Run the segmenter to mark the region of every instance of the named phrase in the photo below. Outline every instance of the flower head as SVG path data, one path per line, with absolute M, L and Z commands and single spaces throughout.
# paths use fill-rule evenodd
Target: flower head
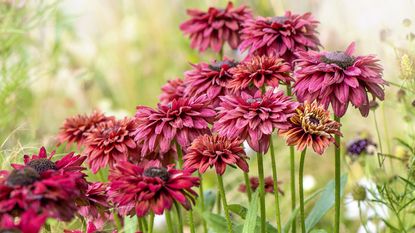
M 143 157 L 152 152 L 163 153 L 168 152 L 171 148 L 174 139 L 184 149 L 198 136 L 210 132 L 208 124 L 213 122 L 213 119 L 216 113 L 209 104 L 209 100 L 206 95 L 193 98 L 183 98 L 175 99 L 171 102 L 167 104 L 158 104 L 157 110 L 144 106 L 138 106 L 135 118 L 138 124 L 136 131 L 134 132 L 137 143 L 142 145 L 141 154 Z
M 262 56 L 253 56 L 251 59 L 241 63 L 234 68 L 229 71 L 233 74 L 233 79 L 228 83 L 227 87 L 233 91 L 237 91 L 247 89 L 250 87 L 254 86 L 259 89 L 266 85 L 274 87 L 278 87 L 280 83 L 286 84 L 290 84 L 291 81 L 295 81 L 290 77 L 291 66 L 286 62 L 284 60 L 274 56 L 268 56 L 264 55 Z
M 284 16 L 276 17 L 260 17 L 246 21 L 242 30 L 240 49 L 243 51 L 248 50 L 248 54 L 259 55 L 273 55 L 284 59 L 290 63 L 295 57 L 294 53 L 298 51 L 317 50 L 320 43 L 318 38 L 316 29 L 319 22 L 312 17 L 311 13 L 307 13 L 303 15 L 298 15 L 287 11 Z
M 44 214 L 37 214 L 35 210 L 31 209 L 29 209 L 23 213 L 17 223 L 13 217 L 9 215 L 5 215 L 0 218 L 0 232 L 5 233 L 39 233 L 45 222 L 47 218 L 48 217 Z
M 267 176 L 269 177 L 265 177 L 264 181 L 265 187 L 265 192 L 270 193 L 274 193 L 274 181 L 271 176 Z M 252 191 L 255 192 L 256 190 L 259 186 L 259 178 L 257 177 L 250 177 L 250 186 Z M 277 181 L 278 187 L 278 191 L 281 195 L 285 195 L 284 194 L 283 190 L 278 186 L 283 183 L 281 182 L 283 181 Z M 246 192 L 246 186 L 245 184 L 241 184 L 239 187 L 239 191 L 242 192 Z
M 228 138 L 216 135 L 201 135 L 195 139 L 187 150 L 187 154 L 183 157 L 184 161 L 184 167 L 191 169 L 198 169 L 200 173 L 204 173 L 209 167 L 215 167 L 217 174 L 222 175 L 224 174 L 227 165 L 233 166 L 237 166 L 245 172 L 249 172 L 249 167 L 246 161 L 247 157 L 242 146 L 242 141 L 238 139 L 228 139 Z
M 90 183 L 87 190 L 85 195 L 87 201 L 86 205 L 79 207 L 79 213 L 88 220 L 94 222 L 100 222 L 102 226 L 110 212 L 109 213 L 110 204 L 108 198 L 107 192 L 109 188 L 108 183 L 96 182 L 94 183 Z
M 72 117 L 67 118 L 64 123 L 60 130 L 58 137 L 59 143 L 67 143 L 67 146 L 69 146 L 73 143 L 75 143 L 79 146 L 84 145 L 84 143 L 88 133 L 93 129 L 99 124 L 113 119 L 113 117 L 109 117 L 105 116 L 102 112 L 96 111 L 89 115 L 79 115 Z
M 294 114 L 297 104 L 294 102 L 281 91 L 276 93 L 270 90 L 263 94 L 259 90 L 252 94 L 243 91 L 240 95 L 229 95 L 221 97 L 222 101 L 221 106 L 216 109 L 219 111 L 217 120 L 214 125 L 214 129 L 219 135 L 231 138 L 239 138 L 248 141 L 249 146 L 258 152 L 266 152 L 269 147 L 269 142 L 270 136 L 275 128 L 287 128 L 287 119 Z
M 187 13 L 191 18 L 180 25 L 180 29 L 187 35 L 189 35 L 191 42 L 191 48 L 198 49 L 201 53 L 210 47 L 213 51 L 218 52 L 222 49 L 225 42 L 227 42 L 232 49 L 236 49 L 240 42 L 240 38 L 239 33 L 242 27 L 242 23 L 248 19 L 252 18 L 250 10 L 245 6 L 241 6 L 237 8 L 233 8 L 233 5 L 230 1 L 225 9 L 221 9 L 210 7 L 207 12 L 205 12 L 198 10 L 188 10 Z
M 109 194 L 114 203 L 120 210 L 120 214 L 126 215 L 136 213 L 138 217 L 145 216 L 150 210 L 158 215 L 163 214 L 164 210 L 170 210 L 174 202 L 178 202 L 187 209 L 191 209 L 191 202 L 194 202 L 197 193 L 191 189 L 199 184 L 199 178 L 191 176 L 191 172 L 187 169 L 181 170 L 174 169 L 172 165 L 166 168 L 162 167 L 158 164 L 150 163 L 145 167 L 135 165 L 128 162 L 122 162 L 112 169 L 109 178 L 111 184 Z
M 377 98 L 383 101 L 384 97 L 384 92 L 382 87 L 388 83 L 382 79 L 382 68 L 375 57 L 371 55 L 367 56 L 352 56 L 355 49 L 355 44 L 353 43 L 343 52 L 317 52 L 311 51 L 298 53 L 298 59 L 296 62 L 299 68 L 295 73 L 296 81 L 294 85 L 294 91 L 299 101 L 311 101 L 316 100 L 326 108 L 331 104 L 335 115 L 341 117 L 346 113 L 349 103 L 358 108 L 363 116 L 367 116 L 370 109 L 368 93 L 371 93 L 373 99 Z
M 184 97 L 184 95 L 185 85 L 183 80 L 179 78 L 171 80 L 170 80 L 161 88 L 162 92 L 162 93 L 159 98 L 161 103 L 162 103 L 166 104 L 170 102 L 174 99 L 176 99 Z
M 306 102 L 298 107 L 295 114 L 289 119 L 290 126 L 284 129 L 280 129 L 279 133 L 287 137 L 287 144 L 291 146 L 297 146 L 297 149 L 302 151 L 307 147 L 312 147 L 315 152 L 321 155 L 329 145 L 330 143 L 334 142 L 333 135 L 341 135 L 340 131 L 340 123 L 330 119 L 330 113 L 316 102 L 310 103 Z
M 89 133 L 85 143 L 87 145 L 84 153 L 88 158 L 88 163 L 93 173 L 95 173 L 100 169 L 108 165 L 111 167 L 116 163 L 120 161 L 126 161 L 129 156 L 136 156 L 138 155 L 136 142 L 132 139 L 137 126 L 134 119 L 129 118 L 125 118 L 122 120 L 112 120 L 99 125 Z
M 361 155 L 365 153 L 370 155 L 374 153 L 376 149 L 377 145 L 371 139 L 367 138 L 359 138 L 357 139 L 351 140 L 347 145 L 347 154 L 351 157 L 352 161 L 356 159 Z
M 229 81 L 233 78 L 229 70 L 237 65 L 236 61 L 225 59 L 219 62 L 215 61 L 210 64 L 205 63 L 201 63 L 193 65 L 193 70 L 185 72 L 185 82 L 186 88 L 185 90 L 186 96 L 199 96 L 206 93 L 208 97 L 211 101 L 214 106 L 218 106 L 220 102 L 219 96 L 224 95 L 228 93 L 227 89 L 227 85 Z

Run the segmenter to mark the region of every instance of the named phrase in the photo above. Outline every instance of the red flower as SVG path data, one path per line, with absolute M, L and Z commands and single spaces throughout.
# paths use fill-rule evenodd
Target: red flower
M 259 17 L 255 19 L 248 20 L 241 31 L 241 37 L 242 41 L 239 48 L 244 51 L 249 49 L 248 53 L 255 55 L 273 55 L 284 59 L 290 63 L 295 57 L 294 52 L 298 51 L 317 50 L 320 43 L 318 38 L 316 29 L 319 22 L 313 19 L 311 13 L 307 13 L 303 15 L 292 14 L 290 11 L 287 11 L 284 16 L 276 17 Z
M 250 87 L 254 86 L 259 89 L 266 86 L 278 87 L 279 83 L 288 84 L 293 80 L 290 75 L 291 70 L 291 66 L 286 62 L 284 60 L 274 56 L 267 56 L 253 56 L 251 59 L 241 63 L 235 67 L 230 70 L 231 74 L 233 75 L 233 79 L 229 81 L 227 87 L 234 91 L 238 91 L 246 89 Z
M 191 176 L 190 170 L 180 170 L 174 169 L 171 165 L 166 168 L 151 163 L 146 167 L 139 166 L 126 162 L 122 162 L 112 169 L 110 173 L 109 179 L 111 183 L 109 194 L 112 200 L 120 210 L 120 214 L 124 215 L 136 213 L 138 217 L 144 217 L 150 210 L 158 215 L 163 214 L 164 210 L 170 210 L 174 201 L 178 202 L 187 209 L 191 209 L 191 202 L 195 203 L 196 192 L 191 189 L 199 184 L 199 178 Z
M 79 213 L 88 220 L 94 222 L 98 222 L 101 226 L 107 221 L 110 214 L 109 210 L 110 206 L 108 199 L 107 192 L 109 188 L 108 184 L 99 182 L 90 183 L 86 192 L 85 197 L 86 195 L 87 205 L 79 207 Z
M 182 148 L 186 148 L 197 136 L 210 132 L 207 124 L 212 123 L 215 112 L 209 104 L 209 100 L 206 95 L 193 98 L 180 98 L 168 104 L 158 104 L 158 108 L 154 109 L 144 106 L 137 106 L 136 119 L 138 126 L 135 132 L 135 139 L 142 147 L 141 154 L 143 157 L 152 152 L 165 153 L 171 149 L 173 140 L 180 144 Z
M 176 99 L 184 97 L 185 84 L 184 83 L 182 79 L 176 78 L 178 79 L 170 80 L 161 88 L 162 92 L 162 93 L 159 98 L 161 103 L 166 104 L 170 102 L 174 99 Z
M 91 115 L 79 115 L 72 117 L 67 118 L 64 123 L 59 133 L 58 138 L 59 143 L 67 143 L 68 148 L 72 143 L 76 143 L 80 146 L 83 145 L 86 138 L 87 134 L 99 124 L 113 119 L 113 117 L 107 117 L 102 113 L 98 111 L 94 111 Z
M 330 119 L 330 114 L 323 106 L 319 106 L 316 102 L 310 103 L 306 102 L 298 107 L 295 114 L 289 119 L 290 127 L 279 130 L 279 134 L 287 136 L 287 145 L 294 146 L 296 145 L 298 150 L 303 151 L 307 146 L 311 146 L 315 152 L 321 155 L 329 145 L 329 144 L 334 142 L 333 134 L 340 135 L 340 123 Z
M 43 214 L 39 215 L 32 209 L 29 209 L 21 215 L 20 219 L 17 224 L 15 220 L 12 216 L 8 215 L 5 215 L 0 218 L 0 232 L 5 233 L 16 233 L 14 232 L 20 233 L 18 232 L 25 233 L 39 233 L 45 222 L 47 218 L 47 216 Z
M 201 135 L 195 139 L 187 150 L 187 154 L 183 157 L 184 161 L 183 167 L 191 169 L 198 169 L 200 173 L 204 173 L 209 168 L 215 167 L 217 174 L 222 175 L 225 171 L 227 165 L 233 166 L 236 165 L 245 172 L 249 172 L 249 167 L 246 161 L 247 157 L 242 146 L 242 141 L 238 139 L 228 139 L 228 138 L 216 135 Z
M 372 95 L 373 99 L 377 98 L 383 101 L 384 97 L 384 92 L 382 87 L 388 83 L 382 79 L 382 68 L 377 59 L 373 55 L 365 56 L 352 56 L 355 49 L 355 44 L 353 43 L 343 52 L 317 52 L 311 51 L 298 53 L 298 59 L 296 62 L 299 68 L 295 73 L 296 79 L 294 86 L 294 91 L 299 101 L 303 102 L 307 100 L 310 102 L 316 100 L 327 109 L 330 103 L 336 116 L 341 117 L 346 113 L 349 103 L 358 108 L 363 116 L 367 116 L 369 112 L 370 108 L 368 97 L 368 92 Z
M 236 49 L 240 42 L 239 33 L 241 29 L 241 24 L 246 20 L 252 18 L 251 12 L 245 6 L 241 6 L 235 9 L 234 10 L 233 5 L 230 1 L 225 9 L 221 9 L 210 7 L 207 12 L 196 10 L 188 10 L 187 13 L 192 17 L 180 25 L 181 30 L 191 38 L 191 48 L 196 49 L 202 52 L 210 47 L 213 51 L 218 52 L 222 49 L 225 42 L 227 42 L 232 49 Z
M 88 164 L 94 174 L 100 169 L 108 165 L 111 167 L 116 163 L 120 161 L 126 161 L 129 156 L 137 156 L 137 146 L 133 138 L 133 134 L 137 126 L 134 120 L 135 119 L 125 118 L 122 120 L 112 120 L 99 125 L 89 133 L 85 143 L 87 146 L 84 152 L 88 159 Z
M 214 125 L 214 130 L 218 132 L 220 136 L 225 136 L 231 138 L 239 138 L 247 141 L 251 148 L 258 152 L 267 152 L 269 145 L 269 140 L 272 133 L 275 128 L 284 128 L 288 127 L 287 119 L 293 115 L 298 104 L 294 102 L 281 91 L 276 93 L 270 90 L 263 94 L 258 90 L 254 95 L 247 92 L 242 92 L 241 95 L 229 95 L 221 97 L 222 101 L 221 106 L 216 109 L 220 112 Z
M 83 190 L 80 190 L 77 183 L 83 178 L 84 174 L 78 173 L 67 172 L 63 170 L 57 170 L 50 169 L 39 174 L 33 167 L 27 166 L 20 169 L 16 169 L 11 172 L 6 171 L 2 171 L 2 175 L 0 178 L 0 216 L 7 214 L 17 216 L 31 208 L 42 214 L 65 221 L 68 221 L 72 219 L 77 210 L 76 201 L 84 199 Z
M 271 176 L 264 178 L 265 186 L 265 192 L 272 193 L 274 193 L 274 186 L 273 182 L 274 182 Z M 255 192 L 259 185 L 259 178 L 257 177 L 250 177 L 250 186 L 252 191 Z M 282 184 L 282 181 L 277 181 L 278 187 L 278 192 L 282 195 L 284 195 L 284 193 L 282 189 L 280 189 L 279 185 Z M 244 192 L 246 192 L 246 186 L 245 184 L 241 184 L 239 187 L 239 191 Z
M 220 102 L 219 96 L 227 94 L 228 92 L 226 87 L 228 83 L 232 78 L 232 74 L 228 72 L 231 68 L 237 65 L 237 63 L 231 60 L 225 59 L 222 61 L 216 62 L 210 63 L 212 64 L 203 63 L 192 65 L 194 69 L 189 71 L 185 72 L 185 82 L 186 88 L 185 90 L 186 96 L 199 96 L 203 94 L 207 94 L 213 106 L 218 106 Z

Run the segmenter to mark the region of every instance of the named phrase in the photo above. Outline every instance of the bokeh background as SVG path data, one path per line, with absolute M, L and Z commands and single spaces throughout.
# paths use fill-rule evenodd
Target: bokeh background
M 55 137 L 65 118 L 80 113 L 88 113 L 95 109 L 120 117 L 134 115 L 136 105 L 156 106 L 161 87 L 167 80 L 183 76 L 183 72 L 191 68 L 189 64 L 215 59 L 217 55 L 207 52 L 201 54 L 191 50 L 189 40 L 179 31 L 179 24 L 185 20 L 187 8 L 206 9 L 210 6 L 225 7 L 228 1 L 201 0 L 197 1 L 185 0 L 64 0 L 60 1 L 44 0 L 0 0 L 0 162 L 2 169 L 8 169 L 11 161 L 20 160 L 23 154 L 33 152 L 44 145 L 53 150 L 56 144 Z M 357 54 L 377 54 L 384 68 L 384 79 L 400 84 L 402 56 L 414 49 L 409 37 L 414 36 L 415 0 L 285 0 L 279 1 L 257 0 L 234 0 L 235 5 L 243 4 L 250 5 L 255 15 L 274 16 L 288 10 L 298 13 L 311 12 L 321 23 L 319 27 L 320 39 L 326 50 L 343 50 L 354 40 L 357 44 Z M 376 111 L 384 151 L 393 154 L 399 152 L 393 137 L 405 137 L 402 132 L 412 126 L 402 117 L 407 112 L 397 102 L 397 87 L 390 85 L 386 90 L 386 99 Z M 309 193 L 323 186 L 334 177 L 334 161 L 330 152 L 323 157 L 310 153 L 306 160 L 306 186 Z M 363 119 L 357 111 L 351 108 L 343 120 L 344 143 L 360 134 L 371 135 L 377 141 L 373 113 Z M 289 210 L 289 155 L 282 139 L 278 139 L 276 147 L 279 173 L 285 195 L 282 199 L 283 213 Z M 234 190 L 228 198 L 230 203 L 245 202 L 244 197 L 236 190 L 243 177 L 239 176 L 228 176 L 229 190 Z M 344 166 L 344 172 L 349 172 L 348 187 L 361 178 L 364 173 L 359 165 Z M 356 232 L 360 222 L 354 218 L 345 220 L 349 228 L 343 232 Z M 225 55 L 235 57 L 239 54 L 225 49 Z M 332 220 L 329 213 L 327 220 L 320 223 L 323 227 Z M 212 179 L 206 186 L 213 189 L 215 185 Z M 274 200 L 269 196 L 268 204 Z M 284 222 L 289 215 L 283 215 Z M 369 159 L 369 164 L 376 161 Z M 255 162 L 251 161 L 254 170 Z

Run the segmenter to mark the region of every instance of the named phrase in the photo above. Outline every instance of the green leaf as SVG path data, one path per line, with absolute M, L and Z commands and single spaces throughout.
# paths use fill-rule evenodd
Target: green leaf
M 310 232 L 311 233 L 327 233 L 327 231 L 323 229 L 315 229 Z
M 246 217 L 246 213 L 247 215 L 248 210 L 247 208 L 239 204 L 230 204 L 228 207 L 230 211 L 236 214 L 242 218 L 243 219 L 247 218 Z
M 213 232 L 220 233 L 228 232 L 227 231 L 227 223 L 225 218 L 217 214 L 216 214 L 209 212 L 203 212 L 202 215 L 203 217 L 206 221 L 209 228 L 213 230 Z
M 204 198 L 205 210 L 207 210 L 211 211 L 213 208 L 217 197 L 216 192 L 215 192 L 211 190 L 207 190 L 205 191 L 204 192 Z
M 137 228 L 138 222 L 138 220 L 136 216 L 130 217 L 131 216 L 126 216 L 124 219 L 124 232 L 127 233 L 135 233 Z
M 252 197 L 246 217 L 245 222 L 243 226 L 243 230 L 242 233 L 250 233 L 255 232 L 256 222 L 257 218 L 258 200 L 259 192 L 255 192 L 252 196 Z
M 290 216 L 288 221 L 287 222 L 284 226 L 282 230 L 283 233 L 288 233 L 299 212 L 300 210 L 298 205 L 293 211 Z M 324 191 L 324 189 L 320 189 L 318 190 L 305 199 L 305 204 L 309 203 L 312 200 L 317 196 Z
M 335 202 L 335 184 L 334 180 L 332 180 L 328 182 L 328 183 L 325 187 L 325 188 L 320 198 L 316 203 L 311 211 L 307 217 L 305 222 L 306 226 L 306 232 L 309 232 L 324 216 L 333 206 Z M 343 174 L 341 178 L 341 185 L 340 183 L 341 188 L 340 189 L 341 195 L 343 195 L 345 184 L 346 186 L 347 180 L 347 174 Z

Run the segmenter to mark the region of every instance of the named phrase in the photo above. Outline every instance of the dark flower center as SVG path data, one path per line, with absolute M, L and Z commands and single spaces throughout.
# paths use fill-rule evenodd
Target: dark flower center
M 165 181 L 168 181 L 170 177 L 170 175 L 166 168 L 160 167 L 151 167 L 147 169 L 146 169 L 143 174 L 148 177 L 158 177 Z
M 255 103 L 261 103 L 262 102 L 262 98 L 250 98 L 245 101 L 250 104 Z
M 309 122 L 314 125 L 319 125 L 320 124 L 320 120 L 314 116 L 310 116 L 309 118 Z
M 39 173 L 34 169 L 30 167 L 26 167 L 22 169 L 16 169 L 11 172 L 8 177 L 6 181 L 7 186 L 26 186 L 34 183 L 39 177 Z
M 224 61 L 215 62 L 209 65 L 209 68 L 212 70 L 217 71 L 221 71 L 222 68 L 228 69 L 237 65 L 237 62 L 226 60 Z
M 12 229 L 0 229 L 0 233 L 20 233 L 22 232 L 18 229 L 14 229 L 16 228 Z
M 46 171 L 51 170 L 57 170 L 57 168 L 54 162 L 53 162 L 48 159 L 44 158 L 39 158 L 41 159 L 36 159 L 29 162 L 27 165 L 35 170 L 40 174 L 41 174 Z
M 337 52 L 330 52 L 324 55 L 320 58 L 321 61 L 327 64 L 335 64 L 342 68 L 342 69 L 346 69 L 351 66 L 352 66 L 354 62 L 354 58 L 340 51 L 335 51 Z
M 272 17 L 271 20 L 272 23 L 275 23 L 273 22 L 281 24 L 285 23 L 285 22 L 287 19 L 287 17 L 283 16 L 275 16 L 277 17 Z

